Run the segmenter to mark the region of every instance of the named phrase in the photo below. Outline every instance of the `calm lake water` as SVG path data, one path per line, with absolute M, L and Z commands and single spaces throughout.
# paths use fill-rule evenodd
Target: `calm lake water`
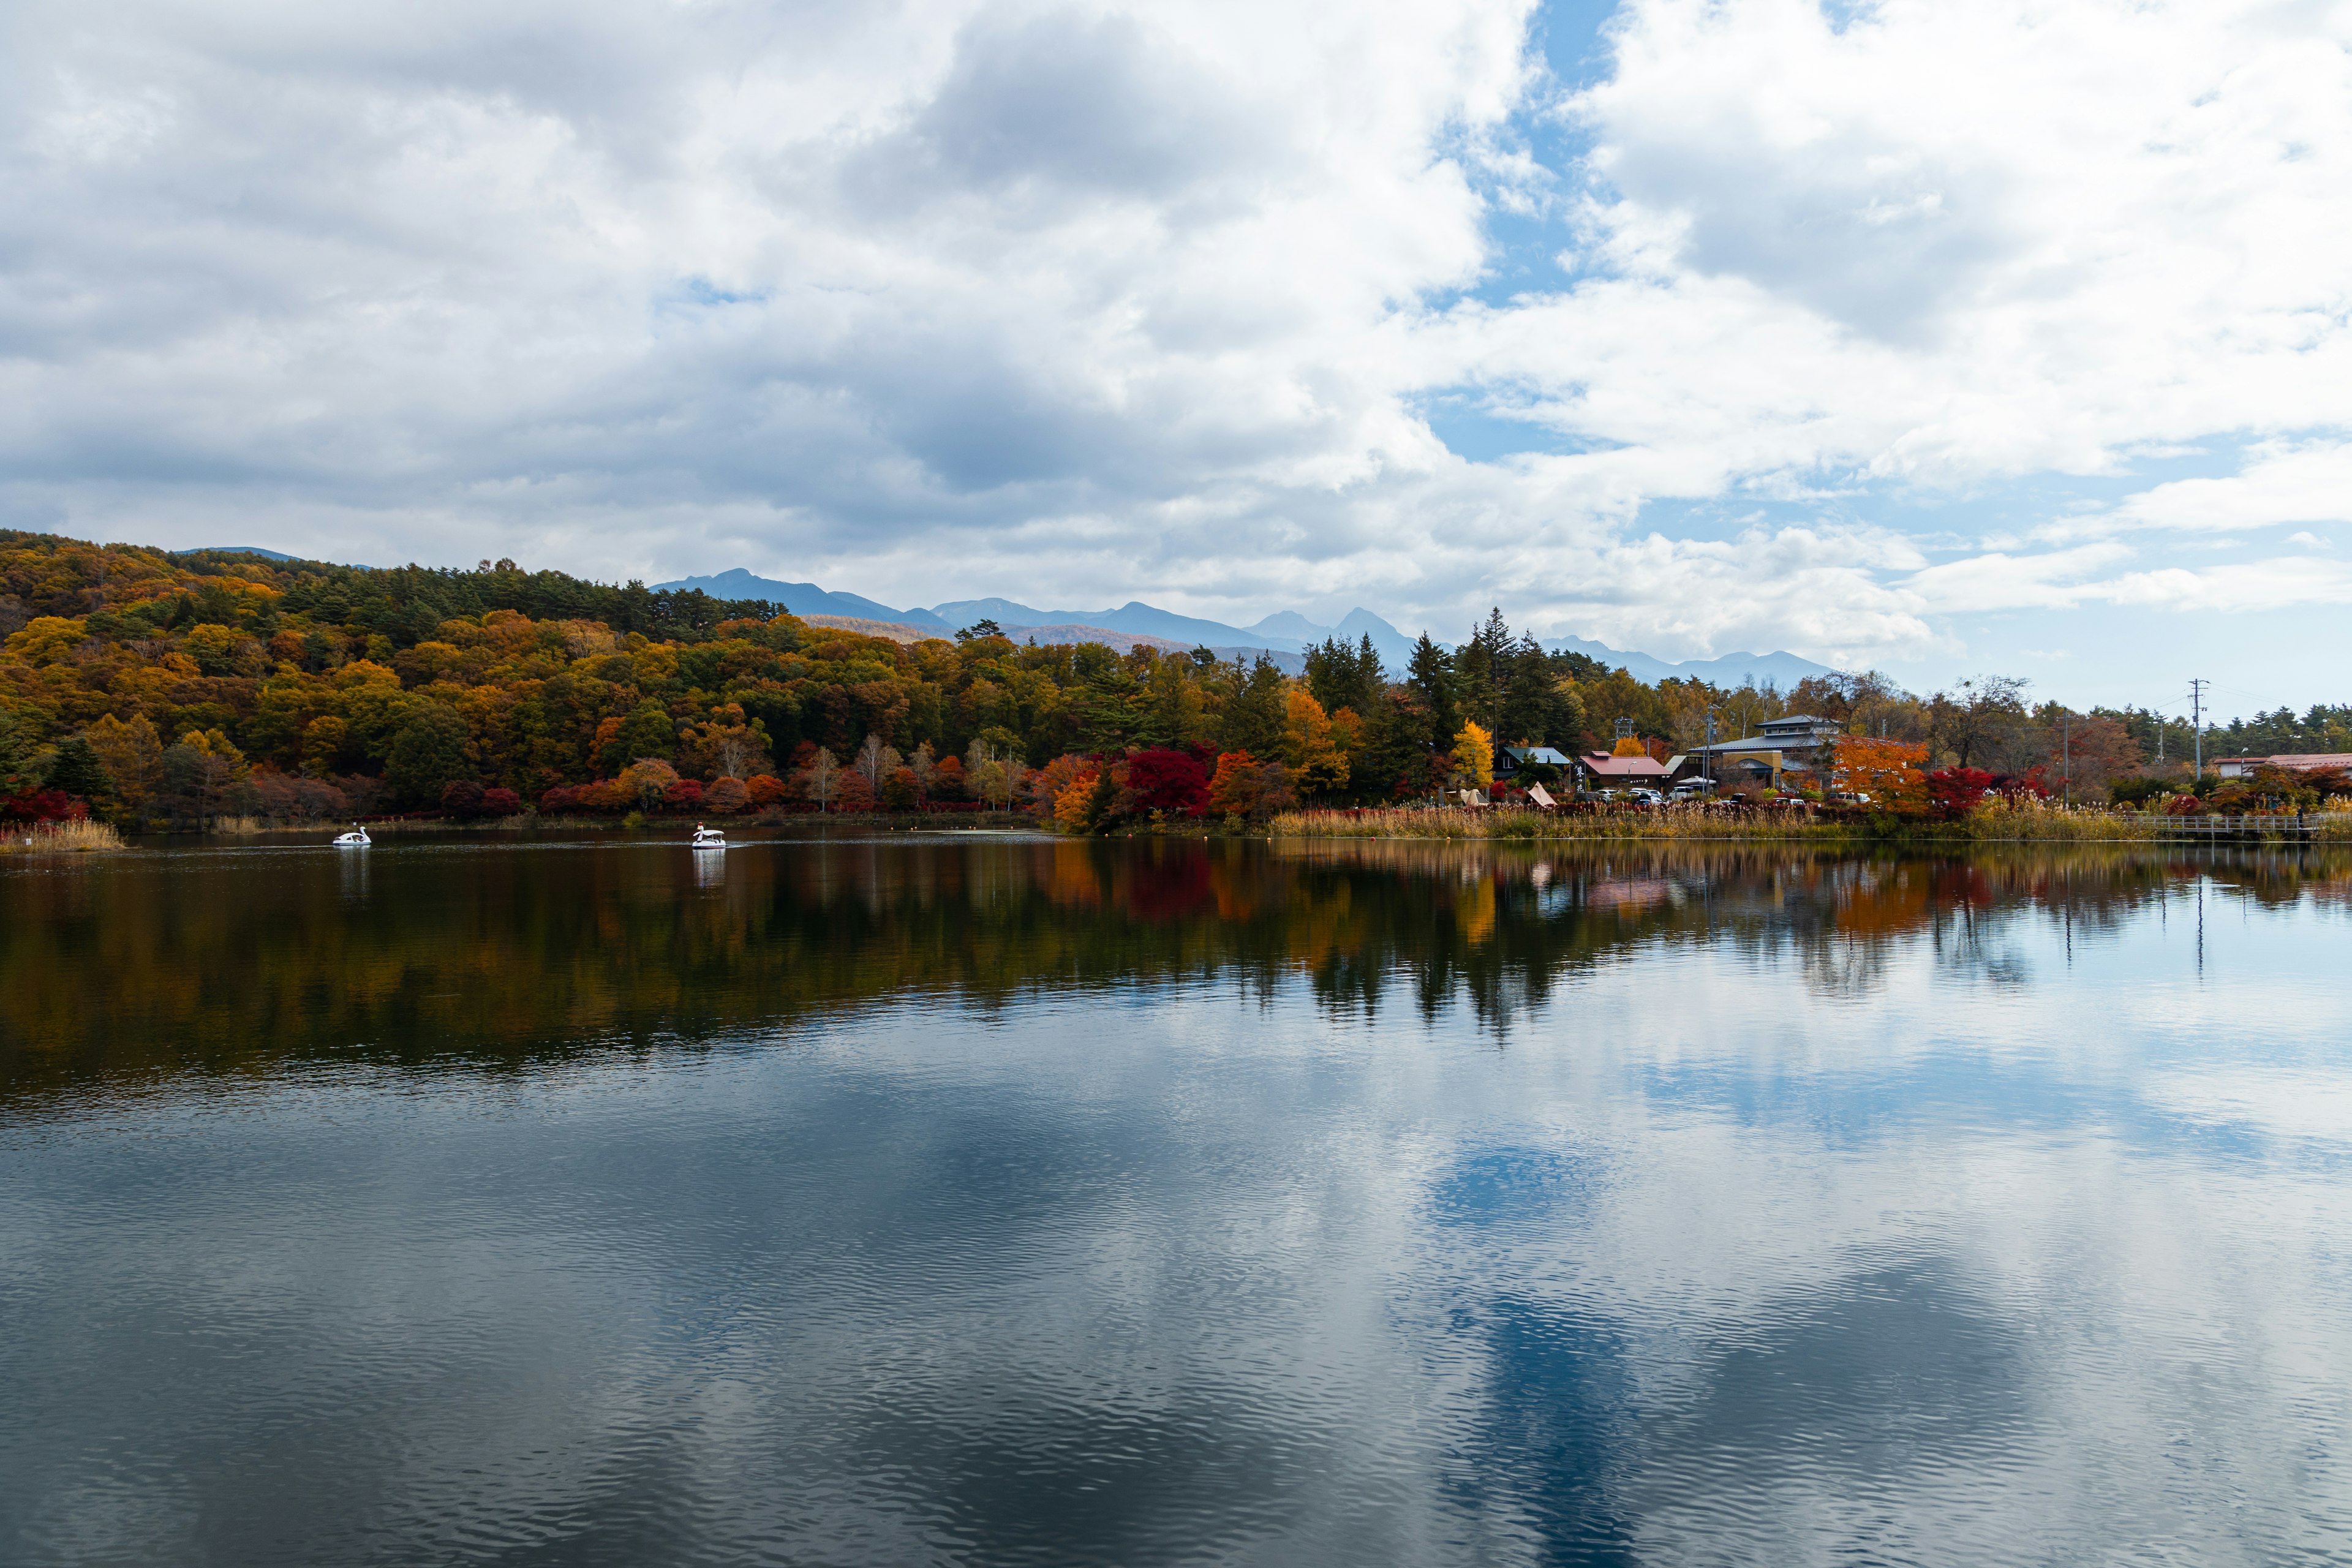
M 391 840 L 359 854 L 294 846 L 174 847 L 71 865 L 0 861 L 0 1563 L 2294 1563 L 2352 1554 L 2352 859 L 2095 849 L 1899 861 L 1751 848 L 1564 854 L 1396 845 L 1117 844 L 904 837 L 743 844 L 719 858 L 656 844 Z

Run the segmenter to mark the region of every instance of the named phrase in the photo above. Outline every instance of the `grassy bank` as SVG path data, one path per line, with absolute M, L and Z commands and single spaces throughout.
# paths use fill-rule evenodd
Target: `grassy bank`
M 1283 812 L 1271 819 L 1268 829 L 1277 837 L 1544 840 L 1803 838 L 1864 841 L 1869 833 L 1853 825 L 1817 822 L 1801 807 L 1746 811 L 1706 805 L 1662 810 L 1632 809 L 1554 814 L 1516 807 Z
M 2168 838 L 2167 819 L 2137 812 L 1993 800 L 1956 820 L 1937 822 L 1890 817 L 1820 816 L 1801 806 L 1751 809 L 1717 805 L 1548 813 L 1523 808 L 1305 811 L 1280 814 L 1268 824 L 1273 834 L 1282 837 L 1463 839 L 1514 841 L 1794 840 L 1830 844 L 1884 842 L 2156 842 Z M 2352 843 L 2352 813 L 2328 813 L 2313 836 L 2319 842 Z
M 974 810 L 970 812 L 886 813 L 819 813 L 809 811 L 760 811 L 726 816 L 542 814 L 528 811 L 509 816 L 459 818 L 431 814 L 362 817 L 372 837 L 464 832 L 525 832 L 578 834 L 684 834 L 700 823 L 729 830 L 810 826 L 903 830 L 995 827 L 1036 831 L 1039 822 L 1027 814 Z M 350 819 L 300 822 L 229 816 L 211 819 L 203 831 L 215 836 L 239 837 L 293 834 L 332 836 L 349 827 Z

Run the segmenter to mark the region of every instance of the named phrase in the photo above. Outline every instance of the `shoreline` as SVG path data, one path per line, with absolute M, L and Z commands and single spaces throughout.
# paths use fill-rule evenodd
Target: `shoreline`
M 1784 842 L 1843 847 L 2060 843 L 2168 844 L 2225 842 L 2352 846 L 2352 812 L 2311 814 L 2300 826 L 2289 826 L 2292 818 L 2239 828 L 2218 827 L 2200 818 L 2172 818 L 2097 808 L 1998 805 L 1979 807 L 1960 818 L 1938 823 L 1892 817 L 1820 820 L 1802 808 L 1738 812 L 1706 806 L 1554 814 L 1517 807 L 1295 811 L 1276 816 L 1267 825 L 1273 836 L 1296 838 L 1524 842 Z
M 2179 845 L 2206 843 L 2352 847 L 2352 812 L 2312 813 L 2298 829 L 2291 819 L 2174 819 L 2131 812 L 2036 805 L 1982 807 L 1956 821 L 1853 817 L 1822 820 L 1801 807 L 1748 812 L 1698 807 L 1548 813 L 1528 808 L 1329 808 L 1286 811 L 1257 823 L 1212 817 L 1129 824 L 1095 834 L 1075 832 L 1026 812 L 826 813 L 779 812 L 698 818 L 688 816 L 629 818 L 531 813 L 463 820 L 425 816 L 361 818 L 377 838 L 428 834 L 579 835 L 618 838 L 659 837 L 688 830 L 698 821 L 738 831 L 821 827 L 876 836 L 929 832 L 991 833 L 1082 841 L 1089 838 L 1537 844 L 1800 844 L 1829 848 L 1945 847 L 1974 845 L 2061 844 Z M 340 831 L 341 822 L 280 823 L 232 817 L 205 827 L 148 831 L 120 837 L 101 824 L 92 824 L 110 842 L 26 845 L 22 826 L 0 837 L 0 855 L 48 856 L 124 849 L 127 838 L 148 842 L 268 839 Z

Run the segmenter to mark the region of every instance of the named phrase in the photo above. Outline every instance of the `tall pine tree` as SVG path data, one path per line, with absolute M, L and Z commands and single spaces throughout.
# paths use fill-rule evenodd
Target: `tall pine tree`
M 1408 683 L 1427 724 L 1422 742 L 1430 752 L 1449 752 L 1460 725 L 1453 658 L 1423 632 L 1409 660 Z

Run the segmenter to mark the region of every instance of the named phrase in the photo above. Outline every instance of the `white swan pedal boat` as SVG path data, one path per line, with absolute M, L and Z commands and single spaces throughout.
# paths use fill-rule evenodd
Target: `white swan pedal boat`
M 698 824 L 691 841 L 691 848 L 698 850 L 723 850 L 728 847 L 722 831 Z
M 335 847 L 367 847 L 373 843 L 362 825 L 355 822 L 353 830 L 339 835 L 332 842 Z

